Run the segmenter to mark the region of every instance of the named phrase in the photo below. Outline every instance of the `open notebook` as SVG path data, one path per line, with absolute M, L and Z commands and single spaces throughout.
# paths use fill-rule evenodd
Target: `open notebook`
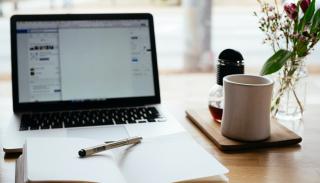
M 178 182 L 223 182 L 228 181 L 224 175 L 228 170 L 216 160 L 213 156 L 208 153 L 190 137 L 186 132 L 175 134 L 142 140 L 140 144 L 128 146 L 100 153 L 84 158 L 79 158 L 77 153 L 79 149 L 99 144 L 101 142 L 93 140 L 76 138 L 34 138 L 28 139 L 23 149 L 23 153 L 17 161 L 16 168 L 16 183 L 33 182 L 84 182 L 137 183 L 155 183 Z

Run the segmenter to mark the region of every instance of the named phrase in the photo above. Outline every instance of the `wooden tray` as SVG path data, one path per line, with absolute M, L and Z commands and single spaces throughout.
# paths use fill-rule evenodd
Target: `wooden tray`
M 274 120 L 271 121 L 271 134 L 270 138 L 264 141 L 256 142 L 246 142 L 233 140 L 226 137 L 221 134 L 220 129 L 220 124 L 213 121 L 212 117 L 208 109 L 187 109 L 186 112 L 187 117 L 212 141 L 217 145 L 217 147 L 223 151 L 232 151 L 250 149 L 268 147 L 275 147 L 291 145 L 299 143 L 302 141 L 302 138 L 290 130 L 285 127 Z

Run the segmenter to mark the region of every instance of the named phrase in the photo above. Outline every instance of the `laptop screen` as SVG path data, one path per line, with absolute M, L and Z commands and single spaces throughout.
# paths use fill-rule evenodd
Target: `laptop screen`
M 155 92 L 150 38 L 149 21 L 142 19 L 126 20 L 71 20 L 49 21 L 16 21 L 16 28 L 18 89 L 19 103 L 49 102 L 56 101 L 97 101 L 116 98 L 142 97 L 155 96 Z

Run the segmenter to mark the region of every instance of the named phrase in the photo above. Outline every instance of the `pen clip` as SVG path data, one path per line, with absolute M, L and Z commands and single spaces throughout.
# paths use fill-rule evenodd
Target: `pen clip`
M 115 142 L 116 141 L 106 141 L 103 143 L 107 144 Z

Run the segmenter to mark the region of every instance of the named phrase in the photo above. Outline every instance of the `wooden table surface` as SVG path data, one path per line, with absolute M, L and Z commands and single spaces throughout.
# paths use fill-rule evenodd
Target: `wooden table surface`
M 320 76 L 310 76 L 309 79 L 307 99 L 308 103 L 303 121 L 282 123 L 302 136 L 303 140 L 300 145 L 288 147 L 263 149 L 229 153 L 222 152 L 211 142 L 189 121 L 185 117 L 185 109 L 192 107 L 206 107 L 209 88 L 215 83 L 215 78 L 214 74 L 167 74 L 160 77 L 161 83 L 160 82 L 162 101 L 167 107 L 196 140 L 201 145 L 227 167 L 231 171 L 227 175 L 232 183 L 250 183 L 265 182 L 276 183 L 274 182 L 293 183 L 320 182 L 320 123 L 319 119 L 320 109 Z M 0 145 L 2 141 L 4 128 L 8 122 L 8 118 L 12 112 L 10 82 L 8 81 L 0 81 Z M 14 158 L 4 159 L 4 153 L 0 152 L 2 157 L 0 161 L 0 183 L 14 182 Z

